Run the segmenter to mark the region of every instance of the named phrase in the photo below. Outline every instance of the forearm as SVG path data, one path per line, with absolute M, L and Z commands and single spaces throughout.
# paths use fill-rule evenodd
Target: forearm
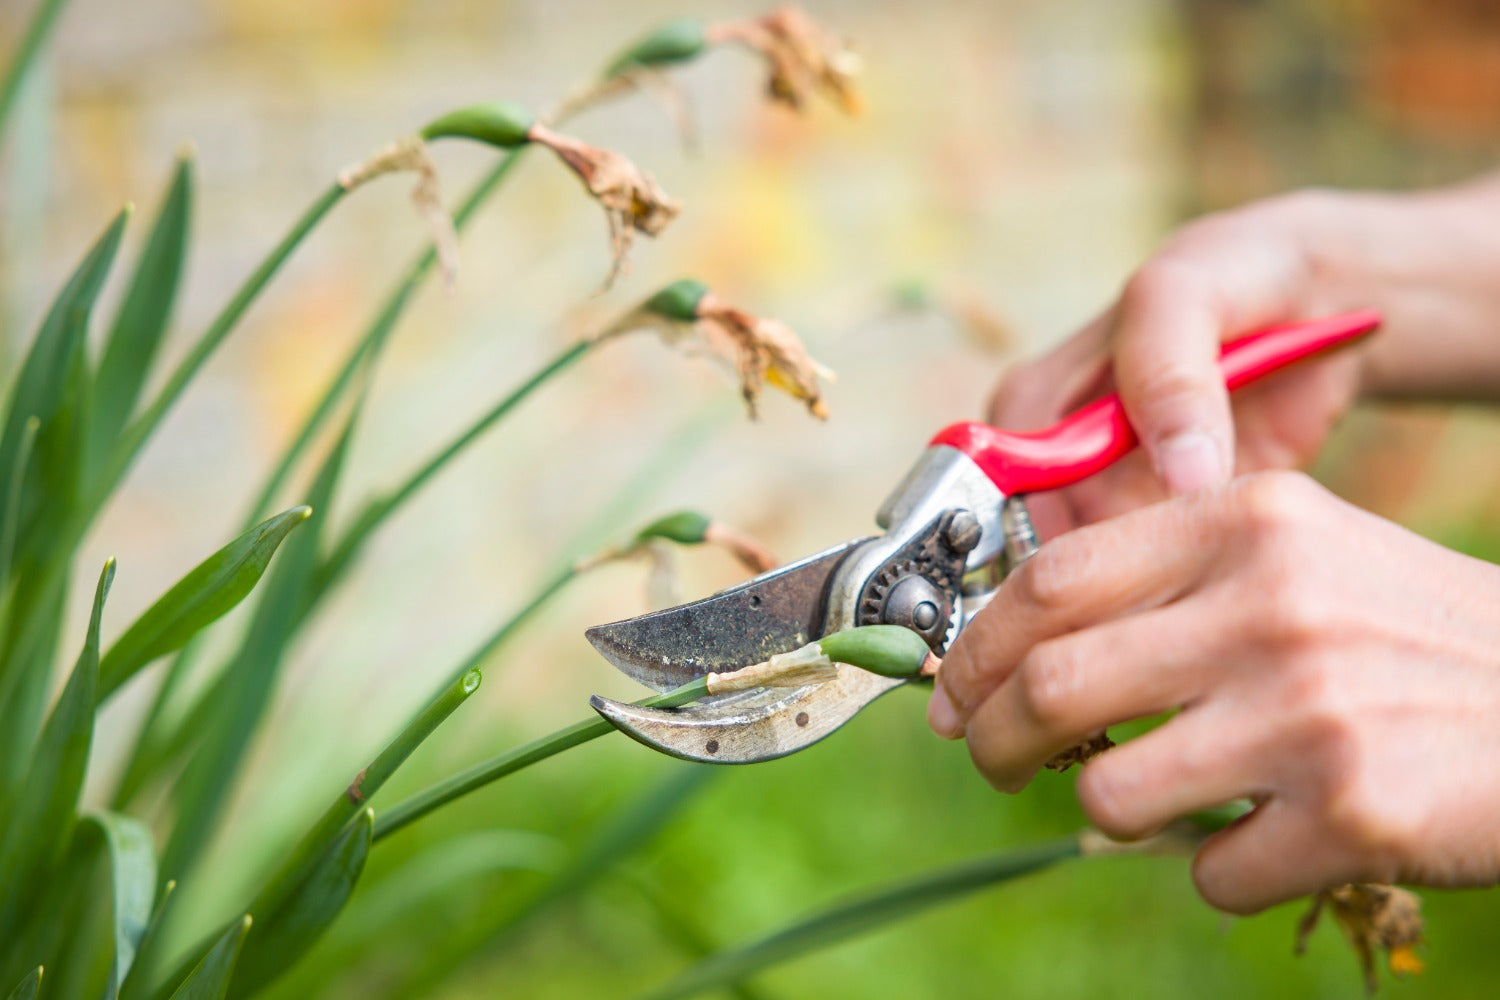
M 1361 394 L 1378 398 L 1500 401 L 1500 176 L 1500 171 L 1460 186 L 1415 194 L 1335 193 L 1320 208 L 1329 223 L 1308 232 L 1308 252 L 1320 305 L 1335 309 L 1369 305 L 1382 311 L 1387 323 L 1365 351 L 1361 375 Z

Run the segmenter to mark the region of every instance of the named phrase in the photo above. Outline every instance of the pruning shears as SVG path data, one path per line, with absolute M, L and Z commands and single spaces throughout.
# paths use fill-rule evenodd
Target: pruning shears
M 1072 485 L 1106 468 L 1136 447 L 1137 439 L 1117 395 L 1088 404 L 1046 430 L 1015 433 L 977 422 L 955 423 L 939 432 L 875 516 L 884 533 L 847 541 L 702 600 L 587 630 L 588 640 L 622 672 L 654 690 L 666 692 L 711 672 L 725 672 L 763 661 L 840 630 L 869 624 L 896 624 L 917 632 L 938 656 L 990 600 L 1006 574 L 1040 546 L 1027 510 L 1026 495 Z M 874 699 L 907 681 L 841 665 L 834 680 L 792 688 L 761 688 L 721 695 L 677 708 L 650 708 L 595 696 L 590 704 L 614 726 L 645 745 L 679 758 L 716 763 L 750 763 L 781 757 L 805 748 L 840 727 Z M 1381 322 L 1374 311 L 1361 311 L 1268 328 L 1224 344 L 1218 363 L 1226 385 L 1232 391 L 1306 358 L 1370 334 Z

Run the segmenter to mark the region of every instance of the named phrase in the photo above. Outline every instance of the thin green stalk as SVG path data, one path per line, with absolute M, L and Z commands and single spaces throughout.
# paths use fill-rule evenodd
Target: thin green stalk
M 1029 874 L 1069 858 L 1082 856 L 1080 838 L 1074 835 L 1019 850 L 1009 850 L 933 872 L 860 897 L 817 914 L 739 948 L 715 955 L 645 996 L 642 1000 L 674 1000 L 729 986 L 774 965 L 832 945 L 942 903 L 962 897 L 999 882 Z
M 348 192 L 335 181 L 312 204 L 240 288 L 169 377 L 166 383 L 142 414 L 125 428 L 88 511 L 96 511 L 117 485 L 140 450 L 192 379 L 234 328 L 236 324 L 284 263 L 312 230 Z
M 41 0 L 0 85 L 0 136 L 4 133 L 10 115 L 26 78 L 58 20 L 68 0 Z
M 596 717 L 579 722 L 472 767 L 394 806 L 377 821 L 374 837 L 378 841 L 435 810 L 484 786 L 539 762 L 614 731 L 613 725 L 603 718 Z M 705 678 L 698 678 L 673 690 L 636 703 L 643 707 L 672 708 L 703 698 L 707 692 Z
M 247 525 L 259 521 L 285 483 L 287 478 L 361 372 L 371 370 L 386 340 L 398 322 L 415 291 L 437 263 L 437 248 L 430 246 L 420 254 L 388 296 L 371 324 L 360 338 L 279 460 L 247 514 Z M 460 233 L 480 208 L 499 187 L 525 153 L 525 146 L 505 154 L 461 201 L 453 216 L 454 230 Z
M 591 339 L 577 342 L 560 353 L 438 451 L 393 491 L 371 502 L 348 530 L 321 567 L 316 588 L 318 593 L 337 582 L 371 534 L 392 514 L 413 496 L 452 460 L 540 386 L 571 367 L 600 341 Z

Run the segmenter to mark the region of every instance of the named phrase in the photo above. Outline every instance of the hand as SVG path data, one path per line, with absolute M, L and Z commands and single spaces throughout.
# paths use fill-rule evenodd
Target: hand
M 999 789 L 1019 791 L 1048 757 L 1108 725 L 1180 708 L 1163 726 L 1090 760 L 1078 778 L 1078 796 L 1091 821 L 1114 838 L 1142 838 L 1183 813 L 1247 797 L 1258 804 L 1248 817 L 1205 842 L 1194 863 L 1194 877 L 1205 900 L 1242 914 L 1338 884 L 1359 880 L 1465 886 L 1500 879 L 1500 569 L 1445 549 L 1339 500 L 1302 475 L 1275 471 L 1145 508 L 1053 539 L 1006 581 L 945 658 L 928 714 L 934 729 L 946 737 L 966 736 L 976 766 Z
M 1283 196 L 1199 220 L 1180 231 L 1128 281 L 1118 300 L 1090 325 L 1041 359 L 1011 371 L 993 396 L 989 419 L 999 427 L 1028 429 L 1046 426 L 1114 385 L 1142 442 L 1141 451 L 1083 484 L 1034 498 L 1032 514 L 1044 538 L 1166 497 L 1226 482 L 1232 473 L 1300 467 L 1317 452 L 1331 426 L 1359 394 L 1485 396 L 1500 390 L 1500 231 L 1487 222 L 1500 207 L 1500 179 L 1436 193 L 1404 196 L 1312 191 Z M 1215 365 L 1220 343 L 1259 327 L 1362 307 L 1378 308 L 1386 317 L 1384 328 L 1366 343 L 1306 362 L 1234 395 L 1232 407 Z

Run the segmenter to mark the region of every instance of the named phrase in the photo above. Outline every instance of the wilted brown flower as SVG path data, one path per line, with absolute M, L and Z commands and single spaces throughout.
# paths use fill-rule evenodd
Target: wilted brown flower
M 532 127 L 529 134 L 531 141 L 548 147 L 577 174 L 605 211 L 610 230 L 613 264 L 606 286 L 612 285 L 625 266 L 627 255 L 636 231 L 652 237 L 658 234 L 679 214 L 680 204 L 665 193 L 651 176 L 620 154 L 593 146 L 539 124 Z
M 1410 891 L 1384 884 L 1354 883 L 1329 889 L 1315 896 L 1310 909 L 1299 924 L 1296 951 L 1303 954 L 1308 937 L 1315 928 L 1325 906 L 1329 909 L 1355 951 L 1362 971 L 1367 992 L 1373 994 L 1379 985 L 1374 956 L 1377 948 L 1386 950 L 1388 967 L 1397 975 L 1422 972 L 1423 964 L 1415 949 L 1422 941 L 1423 928 L 1420 897 Z
M 818 381 L 832 379 L 832 372 L 814 360 L 794 332 L 778 320 L 754 316 L 724 303 L 709 292 L 699 303 L 697 325 L 705 342 L 712 352 L 734 364 L 740 379 L 742 394 L 752 417 L 757 416 L 757 402 L 764 385 L 768 383 L 806 403 L 810 413 L 822 420 L 829 416 Z
M 413 201 L 429 229 L 445 285 L 451 289 L 456 278 L 458 263 L 458 245 L 456 232 L 452 219 L 442 203 L 437 169 L 424 140 L 419 136 L 413 135 L 395 141 L 366 160 L 346 168 L 338 174 L 337 181 L 347 192 L 385 174 L 410 171 L 417 174 L 417 183 L 411 193 Z
M 757 19 L 727 22 L 709 26 L 704 33 L 710 43 L 738 42 L 762 55 L 771 70 L 766 89 L 771 98 L 796 110 L 802 110 L 812 92 L 820 89 L 834 99 L 846 113 L 857 114 L 862 110 L 862 102 L 853 83 L 861 65 L 857 53 L 795 5 L 784 5 Z

